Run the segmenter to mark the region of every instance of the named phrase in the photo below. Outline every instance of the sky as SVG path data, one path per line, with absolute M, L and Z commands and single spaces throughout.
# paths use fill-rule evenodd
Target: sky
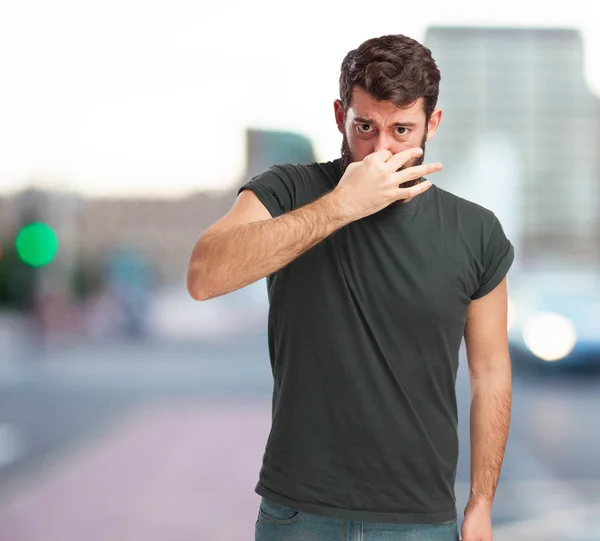
M 318 161 L 338 157 L 341 137 L 334 123 L 333 102 L 338 96 L 339 66 L 346 53 L 368 38 L 389 33 L 402 33 L 423 41 L 428 25 L 569 27 L 580 29 L 584 38 L 586 79 L 591 90 L 600 96 L 600 38 L 592 22 L 600 20 L 600 3 L 588 0 L 540 6 L 539 2 L 505 0 L 498 2 L 460 1 L 399 2 L 303 1 L 301 10 L 279 1 L 222 2 L 113 0 L 90 4 L 75 0 L 22 0 L 4 3 L 0 10 L 0 193 L 15 191 L 27 185 L 74 190 L 88 196 L 182 196 L 192 191 L 227 189 L 239 181 L 245 166 L 245 127 L 292 130 L 312 138 Z

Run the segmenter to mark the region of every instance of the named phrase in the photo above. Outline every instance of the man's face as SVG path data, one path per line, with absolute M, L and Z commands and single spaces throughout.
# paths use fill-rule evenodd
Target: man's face
M 423 98 L 420 98 L 408 108 L 400 108 L 390 101 L 376 101 L 370 94 L 355 86 L 351 103 L 345 115 L 341 102 L 336 99 L 335 106 L 336 121 L 343 136 L 341 154 L 343 172 L 350 163 L 363 160 L 367 155 L 382 149 L 388 149 L 394 154 L 407 149 L 420 146 L 423 150 L 423 155 L 405 164 L 402 169 L 423 163 L 426 143 L 434 135 L 441 116 L 441 110 L 436 110 L 432 113 L 430 121 L 427 123 L 423 106 Z M 402 184 L 404 188 L 418 183 L 419 179 Z

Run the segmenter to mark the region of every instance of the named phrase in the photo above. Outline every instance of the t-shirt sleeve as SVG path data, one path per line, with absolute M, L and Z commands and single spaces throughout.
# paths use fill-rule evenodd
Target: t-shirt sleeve
M 500 284 L 508 272 L 514 260 L 514 247 L 505 234 L 502 225 L 496 216 L 492 214 L 493 218 L 490 235 L 483 252 L 483 272 L 477 289 L 471 296 L 471 300 L 475 300 L 484 296 Z
M 239 188 L 238 195 L 244 190 L 252 190 L 270 213 L 272 217 L 276 217 L 292 210 L 296 207 L 296 192 L 292 178 L 283 171 L 274 166 L 255 176 Z

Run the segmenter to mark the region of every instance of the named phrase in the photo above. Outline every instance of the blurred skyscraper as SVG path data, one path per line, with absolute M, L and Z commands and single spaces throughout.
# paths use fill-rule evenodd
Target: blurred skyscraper
M 562 29 L 433 27 L 428 30 L 425 40 L 438 64 L 442 75 L 439 105 L 444 111 L 443 125 L 428 149 L 428 161 L 438 160 L 444 162 L 443 183 L 452 192 L 482 204 L 496 212 L 516 245 L 518 263 L 549 259 L 600 264 L 600 110 L 598 97 L 591 93 L 584 79 L 584 56 L 581 36 L 577 30 Z

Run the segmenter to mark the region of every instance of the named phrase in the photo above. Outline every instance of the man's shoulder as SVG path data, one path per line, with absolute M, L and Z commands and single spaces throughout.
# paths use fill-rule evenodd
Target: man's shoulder
M 335 165 L 334 161 L 319 162 L 315 161 L 308 163 L 298 163 L 284 162 L 270 166 L 267 171 L 277 174 L 282 174 L 293 177 L 320 176 L 324 174 L 331 174 L 335 172 Z
M 300 197 L 305 203 L 319 196 L 336 185 L 340 177 L 339 168 L 333 160 L 326 162 L 314 162 L 301 164 L 288 162 L 281 163 L 270 166 L 266 171 L 256 177 L 255 180 L 259 180 L 262 178 L 272 179 L 274 183 L 279 183 L 287 189 L 296 191 Z
M 495 216 L 492 210 L 480 204 L 460 196 L 442 188 L 434 184 L 433 187 L 438 198 L 444 208 L 456 209 L 462 215 L 460 216 L 483 220 L 492 220 Z
M 287 212 L 300 207 L 313 201 L 334 187 L 337 181 L 336 176 L 336 168 L 334 162 L 315 162 L 304 164 L 285 162 L 272 165 L 262 172 L 256 175 L 241 188 L 249 187 L 255 190 L 269 192 L 265 197 L 273 197 L 278 200 L 281 212 Z

